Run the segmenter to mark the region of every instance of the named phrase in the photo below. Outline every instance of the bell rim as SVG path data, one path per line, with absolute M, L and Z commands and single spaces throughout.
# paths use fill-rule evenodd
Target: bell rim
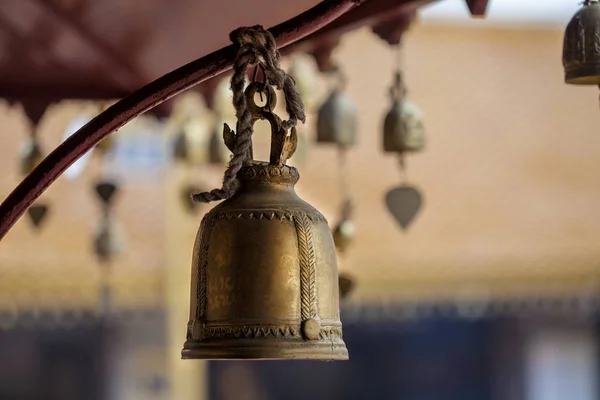
M 565 69 L 565 83 L 573 85 L 578 85 L 582 86 L 587 85 L 593 86 L 594 85 L 600 85 L 600 63 L 593 63 L 595 64 L 581 65 L 573 68 Z
M 299 360 L 343 361 L 350 359 L 344 340 L 333 342 L 329 340 L 315 341 L 292 341 L 252 339 L 248 342 L 240 342 L 240 340 L 227 340 L 203 341 L 189 340 L 185 342 L 182 352 L 182 359 L 190 360 L 194 359 L 203 360 Z

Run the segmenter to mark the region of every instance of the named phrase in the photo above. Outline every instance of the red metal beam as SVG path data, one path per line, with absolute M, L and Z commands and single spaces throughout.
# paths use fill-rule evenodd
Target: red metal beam
M 104 58 L 107 62 L 113 66 L 125 76 L 127 76 L 127 87 L 131 90 L 142 85 L 148 81 L 143 79 L 143 75 L 139 69 L 131 61 L 127 55 L 121 54 L 114 48 L 108 44 L 99 36 L 88 28 L 82 20 L 72 13 L 64 9 L 52 0 L 31 0 L 43 8 L 49 14 L 51 14 L 64 25 L 75 31 L 79 37 L 86 41 L 90 46 L 98 51 Z M 77 14 L 81 13 L 80 9 Z
M 112 86 L 100 81 L 95 81 L 81 77 L 73 76 L 73 80 L 66 82 L 45 82 L 47 81 L 38 82 L 29 80 L 25 81 L 7 76 L 3 76 L 0 82 L 0 98 L 4 98 L 19 101 L 25 101 L 35 99 L 41 99 L 52 102 L 65 99 L 82 100 L 112 100 L 126 97 L 130 92 L 124 89 L 119 90 Z
M 92 99 L 119 98 L 128 94 L 129 90 L 123 88 L 122 82 L 117 81 L 112 74 L 107 74 L 98 70 L 96 76 L 100 76 L 113 83 L 118 89 L 103 87 L 103 82 L 92 81 L 78 87 L 72 88 L 71 81 L 62 86 L 58 81 L 45 85 L 32 84 L 30 80 L 21 83 L 17 77 L 10 77 L 11 71 L 3 72 L 0 81 L 0 97 L 26 101 L 32 99 L 43 98 L 52 102 L 61 100 L 65 98 L 74 99 Z M 41 39 L 51 40 L 52 35 L 48 31 L 48 27 L 41 26 L 36 28 L 45 30 L 38 35 L 26 35 L 19 31 L 7 16 L 0 12 L 0 30 L 8 36 L 14 52 L 27 60 L 30 65 L 39 65 L 39 61 L 31 54 L 35 52 L 44 56 L 42 68 L 49 65 L 63 72 L 65 77 L 73 78 L 75 73 L 70 66 L 53 57 L 48 48 L 48 43 Z M 113 94 L 106 98 L 108 93 Z

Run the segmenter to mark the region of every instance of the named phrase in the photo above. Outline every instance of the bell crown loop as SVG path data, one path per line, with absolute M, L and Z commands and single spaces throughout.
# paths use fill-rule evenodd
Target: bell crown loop
M 249 66 L 260 66 L 264 73 L 265 81 L 283 91 L 286 101 L 286 110 L 289 116 L 288 120 L 282 121 L 277 118 L 269 121 L 272 127 L 272 142 L 270 163 L 275 164 L 284 164 L 288 154 L 293 154 L 297 141 L 295 137 L 295 127 L 298 121 L 305 122 L 304 106 L 301 97 L 295 87 L 295 81 L 280 67 L 280 55 L 278 51 L 272 34 L 257 24 L 256 26 L 239 28 L 230 33 L 230 38 L 238 47 L 234 70 L 231 80 L 231 87 L 233 94 L 233 104 L 236 110 L 237 124 L 237 133 L 235 134 L 225 125 L 223 134 L 226 144 L 232 152 L 233 156 L 224 174 L 222 188 L 193 195 L 193 200 L 207 203 L 229 198 L 235 193 L 237 175 L 244 163 L 252 157 L 251 142 L 255 120 L 249 106 L 244 88 L 247 72 Z M 287 135 L 282 135 L 281 131 L 285 132 L 290 127 L 293 138 L 286 141 Z M 277 134 L 273 135 L 274 125 L 280 125 Z M 277 157 L 276 150 L 279 145 L 282 149 Z M 276 142 L 277 146 L 273 145 L 275 136 L 279 138 Z M 270 112 L 270 116 L 276 116 Z

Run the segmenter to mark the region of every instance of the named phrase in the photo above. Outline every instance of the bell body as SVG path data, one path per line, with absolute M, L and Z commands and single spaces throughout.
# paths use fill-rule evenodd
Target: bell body
M 356 107 L 354 103 L 342 90 L 336 89 L 330 95 L 320 108 L 318 113 L 317 128 L 317 142 L 322 143 L 332 143 L 344 148 L 352 146 L 356 143 L 356 132 L 357 128 L 356 115 Z
M 600 4 L 595 0 L 588 0 L 580 10 L 573 16 L 566 29 L 564 37 L 563 54 L 563 64 L 565 72 L 565 82 L 570 84 L 581 85 L 600 85 Z
M 398 99 L 394 101 L 391 108 L 385 118 L 384 124 L 383 147 L 385 152 L 400 152 L 398 153 L 421 151 L 425 145 L 425 133 L 420 110 L 410 101 Z
M 300 176 L 294 167 L 270 165 L 266 163 L 253 162 L 244 166 L 237 176 L 241 186 L 233 197 L 221 203 L 204 216 L 194 247 L 192 271 L 191 305 L 187 336 L 182 355 L 184 359 L 300 359 L 345 360 L 348 355 L 342 336 L 342 328 L 339 315 L 339 296 L 336 254 L 331 232 L 325 219 L 319 212 L 295 194 L 294 185 Z

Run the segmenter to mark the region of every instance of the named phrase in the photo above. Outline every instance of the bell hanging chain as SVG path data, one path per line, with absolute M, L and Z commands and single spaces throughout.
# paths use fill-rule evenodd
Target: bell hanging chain
M 283 131 L 295 127 L 298 121 L 305 122 L 304 106 L 301 97 L 296 89 L 294 80 L 280 66 L 280 54 L 277 49 L 275 39 L 270 32 L 258 25 L 257 26 L 240 28 L 230 33 L 230 39 L 238 48 L 231 83 L 231 89 L 233 93 L 233 104 L 236 111 L 237 125 L 234 144 L 231 140 L 233 133 L 226 125 L 224 129 L 224 139 L 228 142 L 233 155 L 224 174 L 222 188 L 193 195 L 194 200 L 206 203 L 230 198 L 235 192 L 235 184 L 236 176 L 244 164 L 251 156 L 251 141 L 253 133 L 253 125 L 257 118 L 268 119 L 275 114 L 261 110 L 257 110 L 255 104 L 251 107 L 248 100 L 250 96 L 244 92 L 246 75 L 249 67 L 260 67 L 263 71 L 265 78 L 265 87 L 272 85 L 283 91 L 286 101 L 286 110 L 290 119 L 275 123 L 280 126 Z M 251 91 L 253 96 L 259 88 L 254 82 Z M 274 92 L 269 86 L 269 98 L 274 98 Z M 272 127 L 274 122 L 270 120 Z

